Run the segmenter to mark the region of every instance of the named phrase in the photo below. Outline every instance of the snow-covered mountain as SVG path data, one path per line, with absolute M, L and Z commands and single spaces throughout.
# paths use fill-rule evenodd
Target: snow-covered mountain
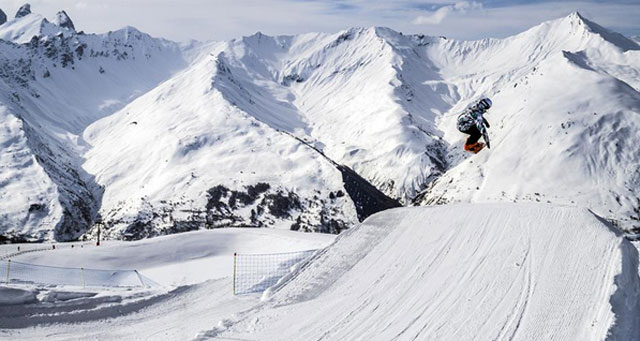
M 234 84 L 221 54 L 229 43 L 195 43 L 183 45 L 151 37 L 130 27 L 100 35 L 89 35 L 75 31 L 70 18 L 61 11 L 53 22 L 33 13 L 25 4 L 17 17 L 0 26 L 3 61 L 3 128 L 3 158 L 1 198 L 12 198 L 1 203 L 3 237 L 8 240 L 49 239 L 65 240 L 78 238 L 103 215 L 106 235 L 118 238 L 138 238 L 205 227 L 233 225 L 273 226 L 336 233 L 370 214 L 370 208 L 398 206 L 350 169 L 332 162 L 311 146 L 284 131 L 280 132 L 248 115 L 224 97 L 219 89 Z
M 546 201 L 587 207 L 629 229 L 640 223 L 639 133 L 640 121 L 640 48 L 636 42 L 603 28 L 576 14 L 542 24 L 511 38 L 467 42 L 419 35 L 410 36 L 385 28 L 355 28 L 332 34 L 317 33 L 272 37 L 260 33 L 227 42 L 180 44 L 153 38 L 130 27 L 101 35 L 78 33 L 67 13 L 60 12 L 52 22 L 32 12 L 0 24 L 0 87 L 0 145 L 0 229 L 6 239 L 74 239 L 86 232 L 96 233 L 95 223 L 99 211 L 110 238 L 138 238 L 201 228 L 241 225 L 281 227 L 309 231 L 338 232 L 379 209 L 394 206 L 393 198 L 405 204 L 428 204 L 461 201 Z M 464 136 L 455 130 L 456 114 L 479 96 L 491 96 L 495 105 L 488 115 L 493 148 L 473 157 L 460 151 Z
M 434 181 L 417 201 L 422 204 L 462 201 L 472 202 L 489 201 L 539 201 L 587 207 L 627 229 L 640 228 L 640 145 L 640 49 L 638 45 L 621 35 L 606 30 L 576 13 L 566 18 L 545 23 L 519 35 L 503 40 L 486 40 L 475 42 L 451 42 L 447 50 L 474 51 L 470 54 L 455 54 L 439 67 L 461 92 L 481 92 L 493 97 L 495 106 L 487 117 L 491 124 L 492 150 L 473 157 L 464 157 L 460 149 L 462 137 L 455 129 L 455 114 L 461 107 L 457 105 L 443 116 L 439 126 L 445 133 L 445 139 L 453 144 L 448 154 L 450 168 L 445 175 Z M 523 57 L 521 51 L 529 51 Z
M 0 25 L 0 127 L 0 161 L 0 227 L 3 239 L 72 239 L 81 236 L 93 222 L 100 205 L 102 186 L 94 181 L 94 177 L 82 169 L 82 156 L 87 145 L 80 136 L 89 124 L 116 111 L 130 101 L 153 88 L 188 63 L 187 51 L 193 50 L 195 46 L 184 47 L 172 42 L 153 38 L 130 27 L 100 35 L 76 33 L 71 26 L 61 27 L 48 21 L 40 15 L 28 13 Z

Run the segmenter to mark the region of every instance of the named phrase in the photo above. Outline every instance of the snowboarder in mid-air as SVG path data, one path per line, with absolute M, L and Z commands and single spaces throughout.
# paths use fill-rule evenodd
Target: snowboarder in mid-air
M 490 98 L 483 98 L 467 108 L 463 113 L 459 115 L 457 122 L 457 127 L 459 131 L 470 135 L 465 142 L 464 149 L 470 152 L 477 153 L 484 148 L 485 144 L 489 149 L 490 147 L 488 135 L 486 128 L 490 127 L 489 122 L 482 116 L 492 105 Z M 486 143 L 478 142 L 478 141 L 482 136 L 485 142 Z

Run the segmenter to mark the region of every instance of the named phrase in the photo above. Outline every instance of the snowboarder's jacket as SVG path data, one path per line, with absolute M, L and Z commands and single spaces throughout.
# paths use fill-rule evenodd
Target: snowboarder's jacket
M 459 115 L 457 122 L 457 126 L 458 130 L 464 133 L 468 133 L 472 130 L 474 126 L 480 132 L 484 131 L 484 126 L 490 127 L 489 123 L 482 115 L 487 111 L 487 107 L 481 104 L 482 100 L 475 103 L 466 109 L 465 109 L 463 113 Z

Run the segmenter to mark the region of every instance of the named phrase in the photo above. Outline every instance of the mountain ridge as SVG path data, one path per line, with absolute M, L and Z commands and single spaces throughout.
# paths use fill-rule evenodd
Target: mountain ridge
M 463 41 L 420 35 L 406 35 L 384 27 L 353 28 L 334 33 L 314 33 L 270 37 L 260 33 L 226 42 L 180 44 L 149 36 L 131 27 L 95 36 L 69 30 L 69 35 L 43 32 L 23 43 L 0 40 L 0 56 L 7 66 L 3 69 L 5 122 L 24 121 L 24 127 L 6 132 L 0 139 L 16 150 L 3 152 L 6 158 L 33 154 L 32 166 L 13 165 L 0 173 L 0 183 L 24 184 L 54 179 L 50 186 L 3 208 L 9 225 L 1 226 L 7 238 L 72 239 L 96 234 L 95 220 L 101 219 L 108 237 L 133 239 L 200 228 L 243 224 L 337 233 L 362 219 L 366 203 L 347 196 L 343 169 L 349 169 L 389 197 L 405 204 L 495 200 L 526 201 L 550 200 L 572 205 L 572 201 L 552 188 L 559 181 L 584 186 L 559 171 L 565 164 L 575 164 L 581 175 L 608 184 L 609 194 L 584 194 L 582 189 L 563 188 L 569 194 L 580 192 L 573 204 L 591 206 L 598 214 L 619 222 L 622 228 L 632 231 L 640 202 L 633 165 L 635 148 L 614 135 L 621 128 L 630 139 L 637 120 L 640 66 L 636 43 L 593 23 L 576 12 L 564 18 L 548 21 L 510 38 Z M 461 134 L 455 130 L 455 115 L 479 96 L 490 96 L 496 105 L 489 113 L 493 148 L 473 158 L 460 151 Z M 534 116 L 558 126 L 544 138 L 566 140 L 567 152 L 554 147 L 524 148 L 538 163 L 553 155 L 552 172 L 540 173 L 551 185 L 536 180 L 537 189 L 513 175 L 528 173 L 521 165 L 532 163 L 504 143 L 521 145 L 542 128 Z M 0 26 L 0 33 L 6 37 L 21 20 L 39 26 L 47 19 L 29 14 Z M 576 88 L 574 100 L 560 93 L 544 99 L 551 81 Z M 0 186 L 0 198 L 15 195 L 15 187 Z M 487 168 L 493 183 L 500 178 L 506 184 L 485 188 Z M 599 150 L 580 147 L 580 138 L 606 148 Z M 610 106 L 586 100 L 585 92 L 594 98 L 609 98 Z M 608 161 L 599 170 L 592 161 L 581 161 L 600 157 Z M 50 173 L 46 176 L 35 175 L 40 164 Z M 43 219 L 49 222 L 45 232 L 36 232 Z M 562 111 L 577 115 L 560 121 Z M 616 174 L 616 181 L 606 180 L 603 174 Z M 517 138 L 509 137 L 509 129 L 517 131 Z M 30 148 L 13 141 L 29 141 Z M 511 175 L 494 170 L 511 169 Z M 555 114 L 543 114 L 536 106 Z M 599 125 L 606 133 L 592 129 Z M 601 89 L 608 97 L 596 95 Z
M 87 35 L 57 28 L 66 34 L 40 32 L 40 28 L 55 26 L 36 14 L 28 14 L 0 26 L 1 32 L 20 24 L 31 24 L 33 29 L 26 29 L 39 33 L 23 44 L 1 40 L 0 58 L 3 66 L 0 75 L 5 89 L 2 94 L 3 121 L 21 120 L 21 128 L 2 137 L 8 139 L 3 155 L 10 159 L 21 155 L 27 156 L 29 167 L 18 165 L 0 170 L 0 178 L 18 187 L 14 192 L 2 185 L 0 197 L 13 199 L 14 203 L 5 202 L 0 210 L 4 216 L 1 224 L 4 238 L 11 240 L 48 239 L 75 239 L 81 236 L 93 222 L 98 209 L 102 190 L 82 168 L 80 155 L 87 146 L 78 135 L 89 123 L 109 114 L 136 96 L 136 89 L 143 89 L 167 76 L 171 69 L 186 63 L 175 52 L 179 45 L 160 40 L 152 41 L 149 36 L 126 29 L 102 35 Z M 49 183 L 48 187 L 40 189 L 32 183 Z M 121 68 L 122 64 L 137 64 L 136 68 L 127 67 Z M 11 143 L 24 139 L 25 144 Z M 22 137 L 14 140 L 15 133 Z M 29 168 L 40 169 L 34 173 Z M 15 194 L 25 192 L 25 196 Z

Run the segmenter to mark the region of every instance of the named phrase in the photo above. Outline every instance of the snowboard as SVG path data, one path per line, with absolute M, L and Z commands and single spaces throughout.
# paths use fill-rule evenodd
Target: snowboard
M 479 153 L 485 146 L 485 144 L 480 142 L 476 146 L 476 148 L 472 149 L 471 152 L 475 154 Z
M 485 144 L 481 142 L 479 142 L 471 146 L 467 147 L 467 145 L 465 145 L 464 150 L 476 154 L 482 150 L 485 146 Z

